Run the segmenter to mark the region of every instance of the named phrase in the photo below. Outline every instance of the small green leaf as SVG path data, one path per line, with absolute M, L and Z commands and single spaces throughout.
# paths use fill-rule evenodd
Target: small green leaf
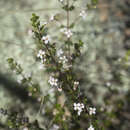
M 91 0 L 92 5 L 96 5 L 98 2 L 98 0 Z
M 79 41 L 79 46 L 81 46 L 82 47 L 84 43 L 80 40 Z
M 9 64 L 12 63 L 13 63 L 14 59 L 12 58 L 8 58 L 7 61 Z
M 73 28 L 75 25 L 75 23 L 72 23 L 69 28 Z

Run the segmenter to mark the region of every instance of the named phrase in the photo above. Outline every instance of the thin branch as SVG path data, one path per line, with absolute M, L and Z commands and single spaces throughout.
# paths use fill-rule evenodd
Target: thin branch
M 67 29 L 69 29 L 69 0 L 67 0 L 67 8 L 68 6 L 67 13 Z
M 69 30 L 69 24 L 70 20 L 69 15 L 70 15 L 69 10 L 69 0 L 67 0 L 67 9 L 68 7 L 67 12 L 67 30 Z M 70 56 L 70 45 L 68 43 L 68 50 Z M 67 38 L 68 40 L 69 42 L 69 38 Z

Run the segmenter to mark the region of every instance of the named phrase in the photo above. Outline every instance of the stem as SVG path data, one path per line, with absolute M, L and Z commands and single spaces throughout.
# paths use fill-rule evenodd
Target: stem
M 69 19 L 70 21 L 69 14 L 70 16 L 69 9 L 69 0 L 67 0 L 67 8 L 68 6 L 67 13 L 67 30 L 69 30 Z M 68 43 L 68 53 L 70 56 L 70 45 Z M 70 38 L 67 38 L 68 42 Z
M 41 115 L 40 114 L 42 107 L 44 101 L 44 97 L 42 97 L 41 100 L 40 108 L 36 116 L 37 117 L 39 116 L 37 115 Z
M 67 29 L 69 29 L 69 0 L 67 0 L 67 8 L 68 6 L 67 13 Z

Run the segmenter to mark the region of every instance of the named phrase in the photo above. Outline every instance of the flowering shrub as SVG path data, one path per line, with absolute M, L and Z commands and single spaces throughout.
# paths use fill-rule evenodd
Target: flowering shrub
M 41 63 L 42 67 L 46 67 L 45 72 L 49 75 L 48 82 L 51 88 L 55 93 L 53 102 L 50 98 L 50 93 L 48 92 L 46 96 L 42 96 L 42 91 L 39 89 L 41 88 L 39 84 L 34 82 L 30 74 L 25 74 L 20 64 L 19 64 L 12 58 L 8 58 L 7 60 L 11 70 L 17 74 L 19 78 L 18 79 L 18 83 L 23 85 L 24 89 L 28 92 L 28 96 L 35 99 L 39 102 L 40 106 L 38 114 L 42 113 L 41 112 L 41 107 L 44 105 L 45 110 L 44 115 L 47 121 L 42 121 L 44 122 L 41 127 L 37 119 L 33 122 L 30 121 L 29 118 L 19 112 L 14 112 L 6 110 L 1 108 L 0 112 L 7 117 L 7 123 L 8 127 L 13 129 L 34 130 L 55 130 L 59 129 L 70 130 L 68 129 L 75 130 L 80 130 L 84 129 L 93 130 L 103 129 L 99 123 L 99 121 L 95 115 L 96 113 L 96 107 L 90 107 L 90 104 L 88 104 L 87 98 L 84 94 L 80 89 L 80 80 L 77 73 L 75 72 L 74 65 L 77 59 L 82 56 L 82 47 L 84 46 L 84 42 L 80 39 L 76 42 L 72 35 L 76 35 L 73 29 L 75 25 L 75 20 L 71 25 L 70 20 L 70 13 L 76 9 L 75 4 L 78 0 L 59 0 L 62 8 L 66 13 L 67 17 L 66 24 L 67 25 L 61 24 L 59 31 L 63 34 L 63 44 L 59 48 L 56 42 L 53 42 L 53 38 L 49 34 L 49 25 L 53 22 L 59 22 L 59 14 L 54 15 L 49 21 L 45 23 L 41 23 L 39 18 L 36 14 L 32 14 L 31 22 L 32 26 L 32 32 L 33 36 L 36 41 L 36 59 Z M 84 19 L 87 17 L 87 10 L 95 8 L 96 4 L 97 4 L 97 0 L 91 0 L 91 4 L 87 4 L 85 9 L 81 10 L 81 11 L 77 17 L 79 19 L 80 17 Z M 64 96 L 64 101 L 59 101 L 60 96 Z M 81 126 L 82 122 L 84 127 L 83 129 Z M 57 39 L 58 42 L 58 36 Z

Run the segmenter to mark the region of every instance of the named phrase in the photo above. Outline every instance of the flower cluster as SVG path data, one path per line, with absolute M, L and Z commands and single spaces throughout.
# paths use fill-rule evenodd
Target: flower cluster
M 68 60 L 64 54 L 63 56 L 64 53 L 62 49 L 61 49 L 57 51 L 57 55 L 59 58 L 59 63 L 63 63 L 64 64 L 68 62 Z
M 80 16 L 84 19 L 85 19 L 87 14 L 86 14 L 85 10 L 82 10 L 79 15 Z
M 74 81 L 74 85 L 73 89 L 76 90 L 79 84 L 79 82 L 78 81 Z
M 82 103 L 74 103 L 74 110 L 78 110 L 78 115 L 81 115 L 79 114 L 83 111 L 84 107 L 84 104 Z
M 61 63 L 65 64 L 68 60 L 65 55 L 61 56 L 59 58 L 59 63 Z
M 50 76 L 49 81 L 48 79 L 48 83 L 52 86 L 55 86 L 60 93 L 62 90 L 62 88 L 58 81 L 58 79 L 53 77 L 54 76 Z
M 29 73 L 25 73 L 27 74 L 19 75 L 17 81 L 19 84 L 23 83 L 24 80 L 29 80 L 31 78 L 31 74 L 30 73 L 28 74 Z
M 68 39 L 69 38 L 70 38 L 73 34 L 71 30 L 66 28 L 62 28 L 60 31 L 66 35 Z
M 71 65 L 68 61 L 68 59 L 64 54 L 64 53 L 62 49 L 59 49 L 57 52 L 57 56 L 59 59 L 59 61 L 58 62 L 63 64 L 63 69 L 68 70 L 72 67 L 72 63 Z M 72 59 L 72 57 L 69 58 Z
M 89 126 L 88 130 L 94 130 L 94 128 L 91 124 L 90 127 Z
M 48 83 L 52 86 L 56 86 L 57 88 L 58 84 L 58 79 L 51 76 L 50 77 L 48 81 Z
M 41 63 L 45 63 L 46 61 L 46 55 L 45 51 L 41 50 L 40 49 L 37 55 L 37 57 L 41 59 Z
M 47 44 L 51 41 L 51 37 L 48 35 L 44 36 L 43 35 L 42 40 L 43 40 L 45 44 Z
M 90 107 L 89 110 L 89 115 L 96 114 L 96 108 L 94 108 Z

